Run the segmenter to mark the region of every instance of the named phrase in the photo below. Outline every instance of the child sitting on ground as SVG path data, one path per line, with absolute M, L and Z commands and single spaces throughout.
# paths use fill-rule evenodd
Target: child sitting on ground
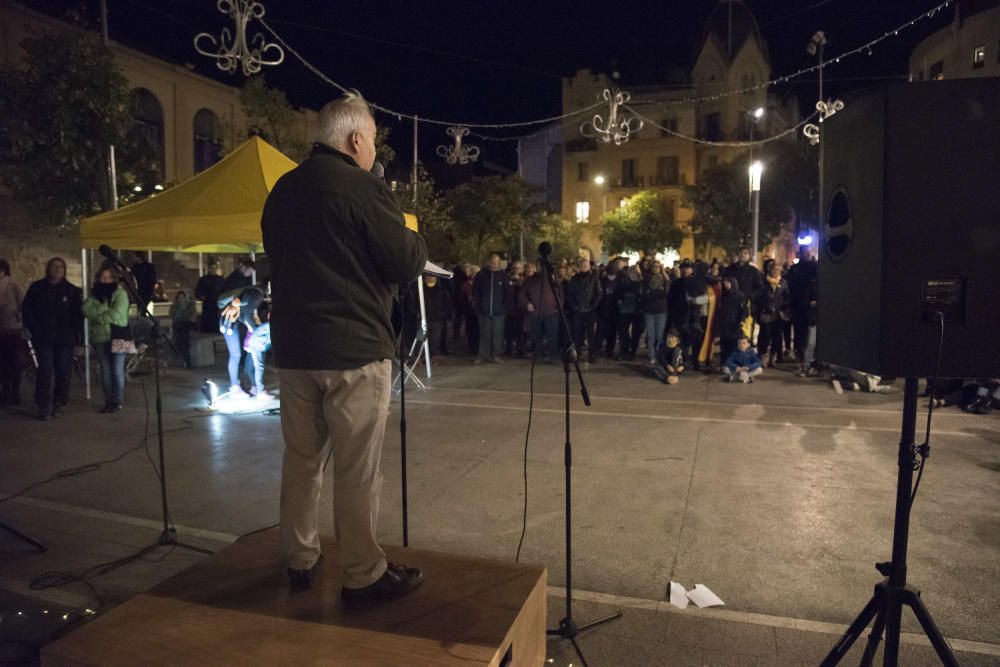
M 749 339 L 745 335 L 741 335 L 737 342 L 737 348 L 723 362 L 722 371 L 727 382 L 732 382 L 737 376 L 742 383 L 753 383 L 753 377 L 761 375 L 763 371 L 761 358 L 756 351 L 751 347 Z
M 657 354 L 657 363 L 653 370 L 654 375 L 665 384 L 674 385 L 679 381 L 679 376 L 685 371 L 685 360 L 679 334 L 672 329 L 667 333 L 665 344 L 661 346 Z

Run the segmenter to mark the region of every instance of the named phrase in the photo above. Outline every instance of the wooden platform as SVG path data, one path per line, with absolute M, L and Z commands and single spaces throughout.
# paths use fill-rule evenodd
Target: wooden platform
M 421 568 L 426 580 L 420 589 L 400 599 L 357 609 L 340 605 L 340 583 L 334 568 L 337 545 L 332 539 L 323 539 L 324 558 L 311 591 L 291 593 L 278 550 L 276 529 L 238 541 L 149 591 L 107 612 L 42 650 L 41 666 L 123 665 L 385 665 L 432 666 L 443 665 L 541 666 L 545 658 L 546 572 L 543 566 L 508 563 L 450 555 L 423 550 L 385 547 L 389 560 Z

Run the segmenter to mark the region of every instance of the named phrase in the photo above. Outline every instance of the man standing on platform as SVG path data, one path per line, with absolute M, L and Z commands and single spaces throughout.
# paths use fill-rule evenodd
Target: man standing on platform
M 279 372 L 282 432 L 285 444 L 281 496 L 281 543 L 293 589 L 309 588 L 321 549 L 317 521 L 324 462 L 331 451 L 334 470 L 334 527 L 343 582 L 342 598 L 347 601 L 394 598 L 412 591 L 423 582 L 420 570 L 388 563 L 375 538 L 381 484 L 380 457 L 388 409 L 394 348 L 391 307 L 397 284 L 417 279 L 428 257 L 424 239 L 405 227 L 403 216 L 386 184 L 370 172 L 375 160 L 376 125 L 366 102 L 359 94 L 349 94 L 324 106 L 318 117 L 318 138 L 307 161 L 281 177 L 267 199 L 262 216 L 263 240 L 272 270 L 272 347 Z

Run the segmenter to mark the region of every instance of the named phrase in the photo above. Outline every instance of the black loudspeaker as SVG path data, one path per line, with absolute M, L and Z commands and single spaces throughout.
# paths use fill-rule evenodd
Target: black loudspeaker
M 940 329 L 937 313 L 944 314 L 944 341 L 940 377 L 1000 377 L 1000 88 L 1000 77 L 896 84 L 848 101 L 844 109 L 823 122 L 825 209 L 819 248 L 817 358 L 822 361 L 888 377 L 927 377 L 934 374 Z

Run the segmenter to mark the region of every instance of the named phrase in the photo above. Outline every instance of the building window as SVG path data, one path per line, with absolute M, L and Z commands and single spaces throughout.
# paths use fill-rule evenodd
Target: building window
M 221 124 L 217 115 L 209 109 L 201 109 L 195 114 L 193 122 L 194 138 L 194 173 L 199 173 L 219 161 L 221 157 Z
M 712 168 L 718 165 L 718 155 L 709 155 L 707 158 L 707 168 Z
M 722 139 L 721 124 L 721 114 L 718 112 L 710 113 L 705 115 L 705 139 L 712 141 L 716 141 Z
M 577 180 L 581 182 L 589 181 L 589 162 L 577 162 Z
M 973 50 L 972 65 L 972 69 L 980 69 L 984 67 L 986 55 L 985 45 L 975 46 Z
M 944 80 L 943 69 L 943 61 L 938 61 L 931 65 L 928 71 L 928 80 Z
M 676 117 L 668 117 L 667 118 L 663 118 L 660 124 L 663 129 L 660 130 L 660 136 L 665 137 L 672 136 L 671 132 L 675 133 L 678 132 L 678 122 Z
M 678 156 L 662 156 L 657 159 L 657 185 L 676 185 L 680 183 L 679 172 L 679 160 Z
M 576 222 L 585 224 L 589 222 L 589 214 L 590 206 L 588 201 L 580 201 L 576 203 Z
M 132 126 L 128 132 L 130 144 L 141 147 L 141 167 L 136 170 L 138 175 L 136 186 L 141 190 L 135 190 L 145 196 L 153 192 L 156 185 L 162 185 L 165 179 L 164 115 L 162 106 L 155 94 L 145 88 L 137 88 L 134 92 L 136 103 Z
M 623 187 L 635 187 L 637 184 L 636 172 L 634 159 L 626 159 L 622 161 L 621 183 Z

